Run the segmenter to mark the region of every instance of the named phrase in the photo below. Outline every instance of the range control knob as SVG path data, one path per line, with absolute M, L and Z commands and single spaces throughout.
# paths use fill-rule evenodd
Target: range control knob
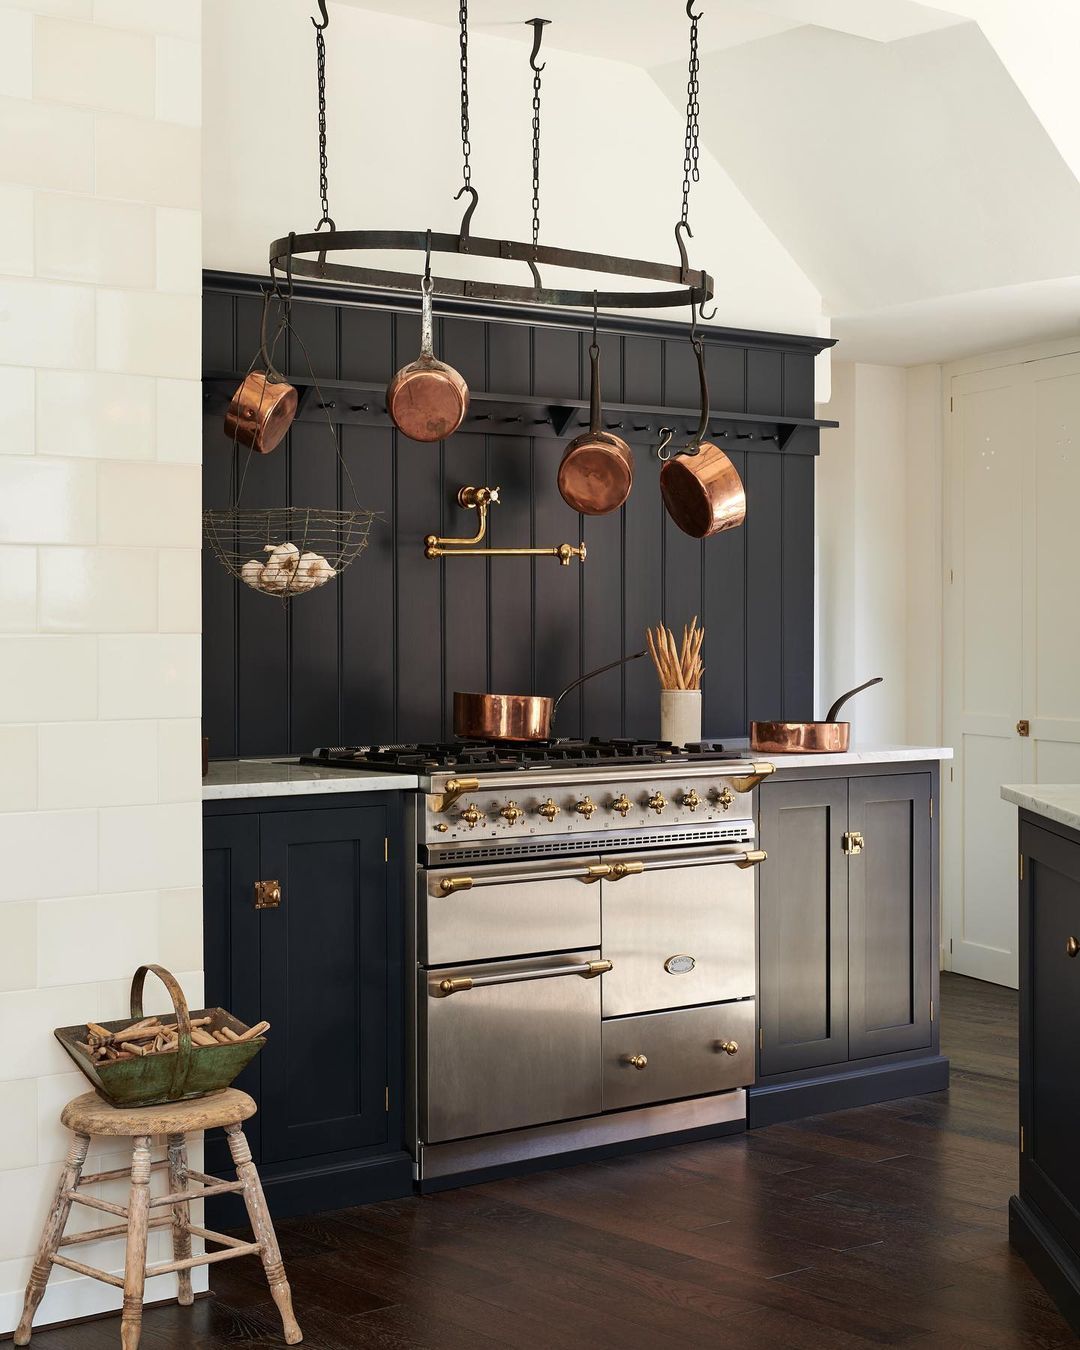
M 650 795 L 647 802 L 649 808 L 659 815 L 663 812 L 666 807 L 667 803 L 665 798 L 661 792 L 657 791 Z
M 632 804 L 625 792 L 621 792 L 611 803 L 611 809 L 619 813 L 624 819 L 632 808 Z
M 509 801 L 500 809 L 499 814 L 511 827 L 524 817 L 525 813 L 517 804 L 515 801 Z
M 714 790 L 710 795 L 713 801 L 718 805 L 726 812 L 730 807 L 734 801 L 734 796 L 729 787 L 725 786 L 719 791 Z
M 550 823 L 553 823 L 555 819 L 560 813 L 561 809 L 550 796 L 546 801 L 541 804 L 537 809 L 537 813 L 544 818 Z
M 688 791 L 683 793 L 679 804 L 694 813 L 702 802 L 694 787 Z
M 583 799 L 575 803 L 574 811 L 589 821 L 597 808 L 590 796 L 586 795 Z
M 471 830 L 477 826 L 484 818 L 484 813 L 479 810 L 475 804 L 469 804 L 464 810 L 459 813 L 459 818 L 465 826 Z

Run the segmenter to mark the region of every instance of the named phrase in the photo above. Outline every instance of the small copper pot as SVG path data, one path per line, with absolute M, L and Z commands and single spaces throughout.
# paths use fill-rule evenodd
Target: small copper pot
M 462 376 L 450 366 L 438 360 L 433 353 L 432 286 L 430 278 L 425 276 L 422 282 L 422 327 L 420 356 L 395 374 L 387 389 L 387 410 L 396 427 L 411 439 L 422 442 L 436 442 L 451 436 L 462 424 L 469 405 L 468 387 Z
M 275 449 L 288 431 L 294 419 L 298 404 L 298 395 L 294 387 L 279 379 L 275 380 L 262 371 L 252 371 L 246 377 L 233 396 L 226 411 L 224 426 L 226 435 L 232 440 L 262 454 L 268 454 Z
M 633 485 L 634 467 L 632 451 L 623 439 L 601 429 L 600 350 L 595 339 L 590 347 L 591 368 L 590 429 L 575 437 L 565 449 L 558 472 L 558 489 L 563 498 L 574 510 L 587 515 L 603 515 L 619 509 L 626 501 Z
M 750 750 L 771 753 L 847 753 L 850 742 L 850 722 L 837 721 L 839 710 L 854 695 L 883 681 L 883 677 L 875 677 L 840 696 L 831 707 L 824 721 L 797 722 L 755 721 L 751 723 Z

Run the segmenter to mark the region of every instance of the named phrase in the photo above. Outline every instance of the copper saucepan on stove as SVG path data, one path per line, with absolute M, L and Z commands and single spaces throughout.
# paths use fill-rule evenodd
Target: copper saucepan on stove
M 750 750 L 772 753 L 845 753 L 849 748 L 851 723 L 837 721 L 840 709 L 854 695 L 883 681 L 883 677 L 875 677 L 840 696 L 831 707 L 824 722 L 813 722 L 756 721 L 751 723 Z
M 597 315 L 594 307 L 592 344 L 589 349 L 591 364 L 590 419 L 589 430 L 575 437 L 566 448 L 560 464 L 557 481 L 560 494 L 574 510 L 587 515 L 603 515 L 619 509 L 626 501 L 633 485 L 634 467 L 632 451 L 625 440 L 601 428 L 600 349 L 597 340 Z
M 436 442 L 447 438 L 461 427 L 469 406 L 468 388 L 464 378 L 450 366 L 437 359 L 433 352 L 432 283 L 430 275 L 425 274 L 421 282 L 422 302 L 421 352 L 416 360 L 396 372 L 387 389 L 387 410 L 396 427 L 411 439 L 422 442 Z
M 545 741 L 551 739 L 552 727 L 557 707 L 567 693 L 593 677 L 633 660 L 645 657 L 646 651 L 640 651 L 592 670 L 572 681 L 554 698 L 532 695 L 454 692 L 453 725 L 455 737 L 470 740 L 509 741 Z

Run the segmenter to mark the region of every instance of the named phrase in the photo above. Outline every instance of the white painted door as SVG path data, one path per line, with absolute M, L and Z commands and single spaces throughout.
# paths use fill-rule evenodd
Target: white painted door
M 1080 516 L 1080 356 L 1072 355 L 953 377 L 948 452 L 945 631 L 945 730 L 957 756 L 945 782 L 944 918 L 946 967 L 964 974 L 1013 987 L 1017 986 L 1016 809 L 999 798 L 1002 782 L 1080 781 Z

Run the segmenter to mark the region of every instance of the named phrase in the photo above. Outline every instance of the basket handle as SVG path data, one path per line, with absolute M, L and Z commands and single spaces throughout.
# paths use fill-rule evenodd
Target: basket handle
M 190 1015 L 186 999 L 178 982 L 166 968 L 156 964 L 141 965 L 133 976 L 130 994 L 130 1014 L 133 1022 L 143 1019 L 143 995 L 145 979 L 148 972 L 154 973 L 165 986 L 172 1000 L 177 1021 L 178 1043 L 171 1084 L 168 1094 L 169 1100 L 178 1100 L 183 1094 L 192 1060 L 192 1048 Z

